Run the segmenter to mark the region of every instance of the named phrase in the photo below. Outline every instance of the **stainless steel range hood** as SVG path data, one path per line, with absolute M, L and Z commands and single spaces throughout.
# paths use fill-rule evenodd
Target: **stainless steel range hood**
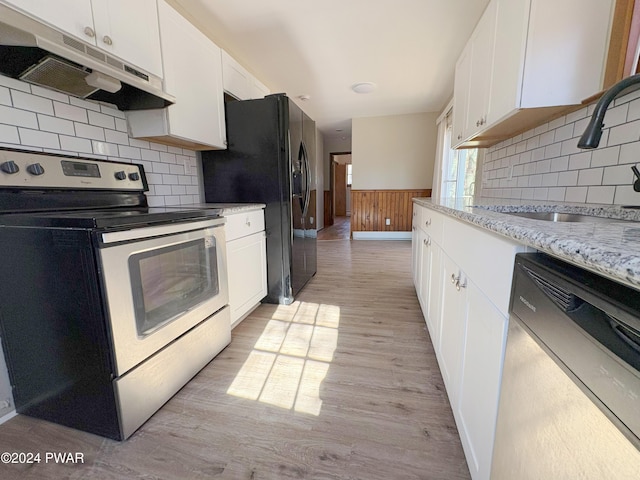
M 124 62 L 92 46 L 29 17 L 0 3 L 0 74 L 59 91 L 77 97 L 105 102 L 115 105 L 121 110 L 138 110 L 162 108 L 175 103 L 175 98 L 163 91 L 161 79 Z

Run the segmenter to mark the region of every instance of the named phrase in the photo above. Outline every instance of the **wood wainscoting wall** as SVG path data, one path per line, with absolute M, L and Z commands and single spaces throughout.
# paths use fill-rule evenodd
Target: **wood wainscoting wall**
M 351 232 L 380 232 L 384 231 L 403 232 L 411 231 L 412 223 L 412 197 L 431 197 L 431 189 L 414 189 L 410 190 L 351 190 Z M 385 224 L 386 218 L 390 219 L 390 225 Z

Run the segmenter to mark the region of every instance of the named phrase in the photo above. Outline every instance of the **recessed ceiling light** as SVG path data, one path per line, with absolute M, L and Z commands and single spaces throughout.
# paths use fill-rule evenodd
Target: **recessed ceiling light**
M 303 101 L 306 101 L 310 99 L 312 97 L 308 94 L 301 94 L 303 95 L 299 95 L 298 98 Z
M 344 130 L 342 129 L 337 129 L 334 131 L 338 132 L 342 132 Z
M 360 82 L 360 83 L 353 84 L 351 88 L 355 93 L 364 94 L 373 92 L 377 87 L 375 83 L 369 82 Z

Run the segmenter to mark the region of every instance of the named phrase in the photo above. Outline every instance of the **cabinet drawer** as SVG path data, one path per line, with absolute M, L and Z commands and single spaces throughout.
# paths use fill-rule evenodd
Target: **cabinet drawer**
M 455 260 L 459 267 L 478 287 L 498 309 L 503 315 L 507 316 L 511 287 L 515 254 L 525 250 L 525 246 L 514 241 L 486 231 L 462 221 L 451 218 L 446 218 L 444 226 L 444 233 L 447 243 L 443 247 L 451 258 Z
M 421 207 L 421 214 L 419 220 L 419 225 L 432 240 L 439 244 L 442 243 L 444 220 L 445 216 L 434 210 L 425 207 Z
M 226 239 L 229 241 L 259 232 L 265 230 L 264 215 L 264 211 L 262 209 L 252 211 L 233 214 L 225 216 L 227 221 L 225 226 L 226 232 Z

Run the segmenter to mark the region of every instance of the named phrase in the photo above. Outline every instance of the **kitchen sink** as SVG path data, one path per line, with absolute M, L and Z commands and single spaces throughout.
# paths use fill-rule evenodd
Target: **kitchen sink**
M 532 219 L 556 222 L 572 222 L 595 223 L 604 223 L 621 222 L 630 221 L 617 218 L 605 217 L 581 214 L 573 213 L 549 212 L 500 212 L 510 215 L 518 216 Z

